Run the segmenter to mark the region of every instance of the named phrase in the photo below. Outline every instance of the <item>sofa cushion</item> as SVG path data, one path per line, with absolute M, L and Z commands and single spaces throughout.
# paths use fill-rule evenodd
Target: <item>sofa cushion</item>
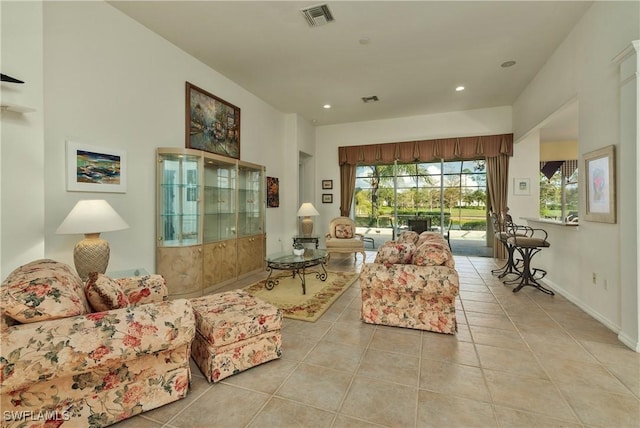
M 84 293 L 84 289 L 82 281 L 72 268 L 66 264 L 47 259 L 40 259 L 13 270 L 5 280 L 0 288 L 0 302 L 3 314 L 21 323 L 31 323 L 80 315 L 90 312 Z
M 420 234 L 416 244 L 417 248 L 426 242 L 432 242 L 445 243 L 447 242 L 443 235 L 438 232 L 425 231 Z
M 335 228 L 335 237 L 339 239 L 350 239 L 354 237 L 354 234 L 352 225 L 348 224 L 337 224 Z
M 416 248 L 414 243 L 403 243 L 395 241 L 388 241 L 379 248 L 376 256 L 375 263 L 381 263 L 386 265 L 399 264 L 410 264 L 412 261 L 413 254 Z
M 411 243 L 415 244 L 417 241 L 419 237 L 418 233 L 414 231 L 406 231 L 401 234 L 397 237 L 397 242 L 402 243 Z
M 453 257 L 446 243 L 444 244 L 433 241 L 430 242 L 426 242 L 416 248 L 415 252 L 413 254 L 412 264 L 419 266 L 439 266 L 446 265 L 448 261 Z
M 129 306 L 129 300 L 122 289 L 116 281 L 101 273 L 94 272 L 89 274 L 89 277 L 86 283 L 85 292 L 87 298 L 94 311 L 99 312 L 123 308 Z

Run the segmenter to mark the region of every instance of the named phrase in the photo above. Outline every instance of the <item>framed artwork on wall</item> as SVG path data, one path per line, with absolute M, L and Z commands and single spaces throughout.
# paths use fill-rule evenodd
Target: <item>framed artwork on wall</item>
M 514 195 L 530 195 L 530 179 L 528 178 L 514 178 L 514 185 L 513 189 Z
M 322 189 L 325 190 L 333 189 L 333 180 L 322 180 Z
M 236 159 L 240 159 L 240 109 L 224 100 L 186 81 L 186 147 L 201 150 Z
M 279 207 L 279 179 L 274 177 L 267 177 L 267 208 L 272 208 Z
M 126 154 L 124 150 L 87 145 L 72 141 L 66 141 L 66 167 L 67 191 L 126 193 L 127 187 L 126 166 L 127 168 Z
M 333 194 L 322 194 L 322 203 L 333 203 Z
M 584 174 L 580 174 L 584 177 L 584 182 L 586 207 L 584 219 L 588 221 L 610 223 L 616 223 L 616 197 L 615 174 L 615 146 L 612 145 L 584 154 Z

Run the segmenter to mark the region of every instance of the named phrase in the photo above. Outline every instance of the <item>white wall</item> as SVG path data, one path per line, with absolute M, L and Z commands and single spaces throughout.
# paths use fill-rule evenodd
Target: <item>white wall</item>
M 579 151 L 581 156 L 590 151 L 612 144 L 620 145 L 619 66 L 611 60 L 640 35 L 640 2 L 595 2 L 520 96 L 513 106 L 515 138 L 520 138 L 551 114 L 574 98 L 579 102 Z M 638 284 L 621 284 L 620 277 L 621 263 L 637 263 L 637 260 L 626 260 L 627 255 L 619 251 L 621 225 L 581 221 L 578 232 L 574 234 L 580 253 L 572 255 L 579 258 L 579 269 L 570 280 L 559 281 L 555 279 L 561 266 L 555 266 L 549 269 L 548 279 L 575 302 L 616 330 L 621 327 L 621 286 L 638 288 Z M 629 183 L 620 182 L 619 177 L 626 165 L 621 165 L 618 171 L 618 206 L 621 200 L 634 202 L 638 200 L 637 188 Z M 580 196 L 581 213 L 584 213 L 584 187 Z M 596 285 L 592 284 L 591 273 L 596 273 L 599 279 Z M 625 220 L 631 223 L 637 222 L 637 218 Z M 558 259 L 568 254 L 556 254 Z M 633 340 L 638 341 L 637 332 Z M 636 303 L 635 318 L 638 309 Z
M 78 199 L 106 198 L 131 227 L 127 230 L 103 234 L 111 245 L 110 271 L 139 267 L 155 271 L 155 148 L 160 147 L 185 147 L 185 80 L 190 82 L 241 108 L 241 159 L 266 166 L 268 175 L 279 177 L 285 173 L 285 116 L 239 86 L 161 38 L 104 2 L 44 2 L 45 126 L 45 171 L 46 217 L 44 234 L 46 256 L 72 264 L 72 247 L 82 237 L 56 235 L 55 230 Z M 126 194 L 89 193 L 69 192 L 65 190 L 65 140 L 70 138 L 86 144 L 126 149 L 128 160 L 128 189 Z M 275 211 L 267 210 L 268 231 L 278 237 L 283 226 Z M 287 182 L 281 181 L 281 192 L 287 192 Z M 274 247 L 270 235 L 267 247 Z
M 0 5 L 1 21 L 1 68 L 3 73 L 24 81 L 24 84 L 1 83 L 2 104 L 13 104 L 32 108 L 37 111 L 23 114 L 10 112 L 0 113 L 0 247 L 0 278 L 5 278 L 15 267 L 44 256 L 45 247 L 44 238 L 45 205 L 44 198 L 44 162 L 43 111 L 42 6 L 41 2 L 15 2 L 1 1 Z
M 320 226 L 325 232 L 331 219 L 340 215 L 339 184 L 338 147 L 369 144 L 410 141 L 414 140 L 499 134 L 512 132 L 511 106 L 445 113 L 372 121 L 324 126 L 318 127 L 316 133 L 316 168 L 318 172 L 316 188 L 320 190 L 320 179 L 332 179 L 335 187 L 331 192 L 334 196 L 332 204 L 322 204 L 320 198 L 321 190 L 317 191 L 314 203 L 321 215 L 316 221 L 316 227 Z

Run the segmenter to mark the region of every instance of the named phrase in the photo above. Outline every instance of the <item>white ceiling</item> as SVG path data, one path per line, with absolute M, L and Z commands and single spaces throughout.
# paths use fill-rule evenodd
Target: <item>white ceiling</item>
M 592 2 L 568 1 L 448 1 L 327 1 L 335 22 L 313 28 L 308 25 L 299 9 L 321 3 L 313 1 L 148 1 L 108 1 L 115 7 L 283 112 L 296 113 L 318 125 L 353 122 L 500 106 L 511 105 L 588 8 Z M 217 90 L 206 82 L 191 82 L 215 94 Z M 360 98 L 375 95 L 379 97 L 379 102 L 365 104 Z M 500 64 L 510 60 L 518 62 L 512 68 L 502 68 Z M 461 92 L 454 91 L 459 84 L 467 88 Z M 331 103 L 332 109 L 322 108 Z

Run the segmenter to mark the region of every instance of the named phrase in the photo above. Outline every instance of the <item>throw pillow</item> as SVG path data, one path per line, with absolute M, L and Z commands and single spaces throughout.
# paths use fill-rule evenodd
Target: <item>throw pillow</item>
M 353 228 L 350 224 L 337 224 L 335 230 L 335 234 L 336 238 L 343 239 L 350 239 L 354 237 Z
M 411 264 L 413 253 L 416 248 L 414 243 L 402 243 L 394 241 L 388 241 L 379 248 L 376 256 L 375 263 L 381 263 L 387 266 L 394 264 Z
M 116 280 L 118 284 L 125 294 L 131 305 L 138 304 L 143 304 L 159 302 L 168 300 L 168 293 L 165 279 L 161 275 L 155 274 L 150 275 L 122 278 Z
M 90 274 L 86 284 L 85 292 L 88 300 L 95 312 L 100 312 L 127 307 L 129 304 L 129 300 L 119 285 L 116 281 L 103 274 L 94 272 Z
M 72 268 L 66 264 L 47 259 L 41 259 L 29 263 L 14 270 L 5 280 L 0 288 L 0 304 L 3 314 L 21 323 L 31 323 L 68 317 L 85 314 L 89 311 L 84 294 L 82 281 Z
M 426 242 L 415 249 L 413 256 L 412 264 L 420 266 L 435 266 L 448 265 L 449 260 L 452 260 L 452 256 L 447 244 L 438 243 L 433 241 L 431 242 Z

